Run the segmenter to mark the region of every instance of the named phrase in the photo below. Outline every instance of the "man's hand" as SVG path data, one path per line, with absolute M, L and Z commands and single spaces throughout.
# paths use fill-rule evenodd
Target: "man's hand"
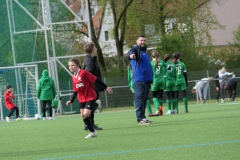
M 131 54 L 129 57 L 131 58 L 129 59 L 136 59 L 136 58 L 135 54 Z

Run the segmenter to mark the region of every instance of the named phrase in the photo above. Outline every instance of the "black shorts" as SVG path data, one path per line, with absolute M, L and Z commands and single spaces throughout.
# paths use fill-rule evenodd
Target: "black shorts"
M 96 109 L 96 104 L 94 99 L 93 101 L 91 101 L 84 103 L 80 103 L 79 109 L 88 109 L 92 111 L 95 111 Z

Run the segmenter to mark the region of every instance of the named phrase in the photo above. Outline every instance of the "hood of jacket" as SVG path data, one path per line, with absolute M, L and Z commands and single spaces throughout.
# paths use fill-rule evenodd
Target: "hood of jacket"
M 41 80 L 44 82 L 49 81 L 50 77 L 49 76 L 48 70 L 46 68 L 44 71 L 43 69 Z

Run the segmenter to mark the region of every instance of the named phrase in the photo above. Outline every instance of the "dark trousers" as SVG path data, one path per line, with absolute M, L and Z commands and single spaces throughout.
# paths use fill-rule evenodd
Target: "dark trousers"
M 43 117 L 46 117 L 46 106 L 48 106 L 48 110 L 47 108 L 50 117 L 52 117 L 52 111 L 51 102 L 53 101 L 49 100 L 42 100 L 42 109 Z
M 220 95 L 220 92 L 221 90 L 219 86 L 219 90 L 217 92 L 216 100 L 218 100 Z
M 146 106 L 146 102 L 148 98 L 148 94 L 150 89 L 150 83 L 140 82 L 136 82 L 134 85 L 134 97 L 136 108 L 136 112 L 137 122 L 139 122 L 143 119 L 146 118 L 145 113 Z
M 20 117 L 19 116 L 19 109 L 16 105 L 15 107 L 11 109 L 8 115 L 8 118 L 9 116 L 10 118 L 16 109 L 16 118 Z

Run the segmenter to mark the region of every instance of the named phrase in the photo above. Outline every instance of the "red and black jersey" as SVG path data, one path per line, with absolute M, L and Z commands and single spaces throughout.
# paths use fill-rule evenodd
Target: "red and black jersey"
M 4 96 L 6 109 L 7 108 L 10 110 L 16 106 L 12 101 L 13 98 L 15 98 L 14 94 L 10 91 L 6 90 L 8 91 L 5 91 Z
M 95 91 L 94 89 L 94 85 L 93 85 L 97 78 L 97 77 L 93 75 L 89 72 L 85 70 L 79 69 L 78 73 L 73 75 L 72 78 L 72 83 L 73 91 L 78 93 L 77 96 L 79 102 L 83 103 L 91 101 L 96 99 L 97 96 Z

